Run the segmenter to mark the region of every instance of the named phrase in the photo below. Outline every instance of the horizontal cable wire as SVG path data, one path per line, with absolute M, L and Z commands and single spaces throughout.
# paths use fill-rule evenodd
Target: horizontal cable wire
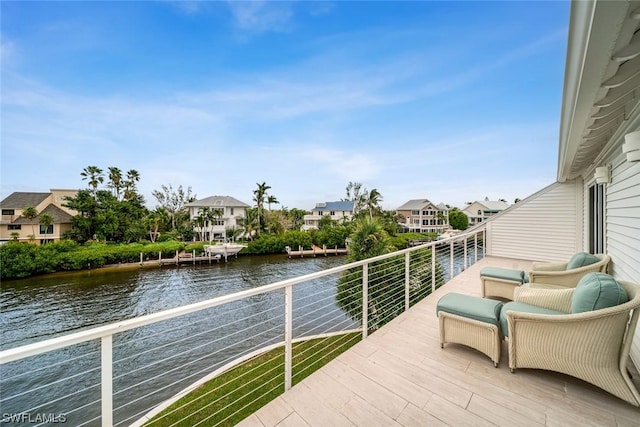
M 281 310 L 283 307 L 273 307 L 273 308 L 266 310 L 262 312 L 253 314 L 244 318 L 236 320 L 232 322 L 224 324 L 218 326 L 213 329 L 203 330 L 205 331 L 195 334 L 191 334 L 182 339 L 170 342 L 136 354 L 129 356 L 125 357 L 114 362 L 114 365 L 129 359 L 157 350 L 157 349 L 167 347 L 193 338 L 204 334 L 208 334 L 213 333 L 236 322 L 247 320 L 273 310 Z M 182 329 L 184 326 L 180 326 L 165 332 L 164 334 L 173 330 Z M 212 319 L 204 319 L 209 321 Z M 121 346 L 126 344 L 122 343 Z M 130 345 L 130 342 L 126 343 Z
M 33 413 L 37 411 L 36 410 L 50 404 L 58 402 L 72 396 L 74 396 L 80 393 L 83 393 L 89 390 L 100 386 L 99 382 L 98 384 L 92 385 L 83 389 L 70 393 L 66 395 L 47 402 L 21 412 L 29 413 Z
M 124 377 L 131 374 L 158 364 L 174 358 L 178 357 L 191 352 L 198 349 L 212 344 L 221 340 L 227 339 L 232 336 L 240 334 L 252 328 L 258 327 L 261 324 L 256 324 L 242 330 L 236 331 L 230 334 L 219 337 L 211 341 L 206 342 L 193 348 L 153 362 L 141 367 L 131 371 L 129 371 L 118 376 L 114 377 L 114 380 Z M 281 328 L 277 325 L 273 327 L 261 332 L 266 332 Z M 197 335 L 201 335 L 209 331 L 206 331 Z M 225 325 L 226 326 L 231 325 L 232 323 Z M 209 354 L 217 354 L 215 352 Z M 190 339 L 194 336 L 189 336 Z
M 148 411 L 148 409 L 140 412 L 120 422 L 116 425 L 122 424 L 124 422 L 134 418 Z M 206 368 L 201 370 L 196 373 L 189 376 L 183 379 L 187 379 L 202 373 L 206 370 L 207 371 L 211 370 L 214 366 L 210 366 Z M 225 360 L 226 362 L 230 362 L 237 359 L 237 355 L 234 355 Z M 282 366 L 277 366 L 266 372 L 270 372 L 274 369 L 280 369 Z M 223 385 L 227 385 L 238 378 L 234 378 Z M 218 390 L 222 386 L 218 386 L 217 388 L 205 394 Z M 185 406 L 190 404 L 192 402 L 188 402 L 187 404 L 181 406 L 179 409 L 183 408 Z M 273 358 L 268 361 L 260 365 L 261 366 L 270 361 L 274 359 Z M 166 414 L 159 418 L 163 418 L 169 414 Z M 170 385 L 178 384 L 176 382 Z M 250 371 L 252 371 L 258 368 L 255 368 Z M 195 399 L 193 401 L 200 399 L 201 398 Z M 176 411 L 175 410 L 170 412 L 172 413 Z M 216 402 L 221 399 L 219 398 Z M 124 405 L 120 407 L 127 406 Z M 225 397 L 226 395 L 221 397 Z M 239 376 L 242 377 L 243 375 Z M 257 349 L 260 347 L 256 348 Z M 116 408 L 119 409 L 121 408 Z
M 145 340 L 149 338 L 155 337 L 159 335 L 165 335 L 170 332 L 184 328 L 183 324 L 173 328 L 155 333 L 151 335 L 129 340 L 125 343 L 120 343 L 114 346 L 114 348 L 120 347 L 129 344 L 136 342 Z M 233 313 L 238 311 L 245 310 L 246 306 L 240 307 L 220 313 L 217 317 L 225 317 Z M 211 318 L 207 317 L 196 321 L 189 324 L 190 326 L 209 321 L 211 321 Z M 268 312 L 274 310 L 282 308 L 277 306 L 266 310 L 263 312 Z M 126 359 L 118 359 L 121 361 Z M 217 307 L 223 307 L 222 305 Z
M 161 377 L 169 373 L 185 367 L 223 351 L 228 349 L 237 344 L 235 343 L 229 346 L 219 349 L 212 353 L 208 353 L 202 356 L 182 365 L 146 379 L 133 385 L 118 391 L 119 392 L 114 393 L 114 396 L 135 387 Z M 245 332 L 243 330 L 239 330 L 230 335 L 221 337 L 186 351 L 160 360 L 137 369 L 134 371 L 139 371 L 147 367 L 153 366 L 166 361 L 190 352 L 196 349 L 204 347 L 212 343 L 237 334 Z M 282 327 L 278 325 L 254 335 L 248 337 L 244 337 L 245 341 L 252 338 L 257 337 L 262 333 L 281 328 Z M 138 400 L 136 399 L 116 409 L 118 409 Z
M 22 373 L 16 374 L 10 377 L 0 379 L 0 384 L 7 382 L 26 375 L 31 375 L 40 371 L 53 368 L 54 367 L 74 361 L 82 359 L 92 355 L 99 355 L 101 351 L 97 350 L 88 353 L 58 362 L 55 362 L 42 367 L 29 370 Z
M 193 399 L 196 400 L 201 399 L 208 395 L 217 391 L 221 388 L 230 384 L 233 382 L 238 380 L 271 362 L 271 361 L 281 356 L 277 355 L 272 358 L 258 365 L 246 372 L 236 377 L 235 377 L 213 389 L 204 394 L 197 399 Z M 191 404 L 193 401 L 191 401 L 184 404 L 165 414 L 153 422 L 157 422 L 161 419 Z M 280 369 L 282 366 L 276 366 L 255 379 L 257 379 L 271 372 L 275 369 Z M 218 402 L 221 399 L 227 396 L 228 394 L 220 397 L 213 402 L 210 403 L 207 407 Z M 234 359 L 230 359 L 230 361 Z
M 301 369 L 299 369 L 297 373 L 292 374 L 292 378 L 295 378 L 299 376 L 304 372 L 308 370 L 318 363 L 325 360 L 327 358 L 331 360 L 334 358 L 330 357 L 333 353 L 339 351 L 345 345 L 354 341 L 358 341 L 361 339 L 361 335 L 357 334 L 350 338 L 346 342 L 341 344 L 341 346 L 333 349 L 327 353 L 323 359 L 319 359 L 313 362 L 307 366 Z M 292 366 L 295 367 L 301 363 L 302 361 L 297 364 Z
M 41 385 L 36 387 L 8 397 L 2 397 L 2 403 L 24 395 L 43 389 L 47 388 L 56 384 L 64 382 L 70 380 L 74 378 L 88 374 L 95 371 L 99 371 L 101 369 L 99 366 L 89 370 L 71 375 L 71 376 L 59 379 L 49 383 Z

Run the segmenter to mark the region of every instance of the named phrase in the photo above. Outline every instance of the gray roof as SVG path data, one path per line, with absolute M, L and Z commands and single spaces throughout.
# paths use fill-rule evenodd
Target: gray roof
M 0 204 L 1 209 L 23 209 L 27 207 L 35 207 L 44 201 L 52 193 L 28 192 L 15 192 L 7 196 Z
M 19 217 L 12 223 L 17 224 L 39 224 L 40 220 L 40 215 L 44 213 L 50 214 L 54 219 L 53 223 L 59 224 L 60 223 L 72 223 L 72 216 L 63 210 L 53 204 L 49 204 L 49 205 L 39 212 L 37 217 L 32 220 L 26 218 L 22 216 Z
M 229 196 L 211 196 L 206 198 L 202 199 L 186 204 L 185 206 L 190 207 L 240 207 L 247 208 L 251 206 L 234 198 Z
M 431 206 L 437 207 L 436 205 L 431 202 L 427 199 L 412 199 L 407 202 L 396 209 L 397 211 L 404 210 L 420 210 L 424 207 L 428 205 L 433 205 Z
M 487 210 L 496 211 L 500 211 L 505 209 L 509 207 L 509 204 L 506 203 L 501 201 L 496 201 L 485 200 L 481 201 L 477 201 L 477 203 L 481 204 L 487 208 Z
M 333 202 L 326 202 L 318 204 L 313 208 L 312 207 L 311 211 L 353 211 L 355 202 L 353 201 L 335 201 Z

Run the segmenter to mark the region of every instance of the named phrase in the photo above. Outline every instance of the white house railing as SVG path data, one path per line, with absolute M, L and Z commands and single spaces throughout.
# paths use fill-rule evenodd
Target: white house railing
M 284 376 L 283 382 L 257 395 L 246 396 L 253 402 L 267 396 L 273 389 L 288 390 L 303 374 L 300 361 L 309 360 L 325 350 L 330 336 L 351 333 L 348 339 L 358 340 L 364 338 L 484 256 L 484 228 L 445 240 L 432 242 L 400 251 L 184 306 L 127 320 L 0 352 L 0 406 L 2 410 L 2 422 L 8 425 L 28 422 L 32 425 L 45 425 L 62 421 L 75 425 L 101 425 L 106 426 L 140 424 L 159 411 L 167 401 L 236 364 L 268 349 L 284 346 L 284 362 L 279 366 Z M 228 423 L 234 416 L 213 414 L 183 417 L 184 423 L 214 425 Z M 301 354 L 294 354 L 294 342 L 317 338 L 313 345 Z M 213 391 L 206 398 L 220 401 Z M 169 425 L 162 420 L 155 425 Z

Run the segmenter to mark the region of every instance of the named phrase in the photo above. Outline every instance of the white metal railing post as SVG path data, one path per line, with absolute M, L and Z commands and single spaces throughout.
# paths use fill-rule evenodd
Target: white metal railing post
M 368 264 L 364 263 L 363 266 L 362 291 L 362 337 L 363 339 L 367 338 L 368 334 Z
M 435 292 L 436 286 L 436 255 L 436 245 L 434 244 L 431 249 L 431 276 L 432 280 L 431 287 L 431 293 Z
M 478 238 L 478 233 L 475 233 L 474 236 L 474 254 L 475 260 L 474 258 L 474 263 L 477 263 L 478 261 L 478 241 L 477 236 Z
M 292 320 L 293 298 L 293 286 L 290 285 L 285 288 L 285 391 L 289 390 L 292 385 Z
M 468 253 L 467 247 L 468 243 L 468 240 L 466 236 L 464 239 L 464 270 L 467 270 L 468 266 L 468 259 L 467 261 Z
M 101 407 L 102 427 L 112 427 L 113 423 L 113 375 L 112 352 L 112 335 L 101 337 Z
M 409 309 L 410 303 L 410 252 L 406 252 L 408 253 L 405 253 L 405 311 Z
M 450 242 L 450 273 L 449 280 L 451 280 L 454 276 L 454 243 L 452 239 Z
M 487 238 L 486 227 L 482 229 L 483 237 L 482 245 L 483 251 L 483 259 L 486 255 L 487 247 Z

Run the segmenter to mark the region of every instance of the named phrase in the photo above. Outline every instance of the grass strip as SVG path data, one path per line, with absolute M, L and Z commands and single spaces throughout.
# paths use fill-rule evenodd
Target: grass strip
M 255 357 L 233 368 L 204 384 L 179 400 L 149 421 L 145 426 L 193 426 L 199 424 L 211 426 L 232 426 L 258 410 L 284 392 L 284 348 L 280 347 Z M 292 363 L 292 381 L 294 385 L 361 340 L 361 333 L 350 333 L 323 338 L 319 338 L 293 344 L 292 349 L 293 358 Z

